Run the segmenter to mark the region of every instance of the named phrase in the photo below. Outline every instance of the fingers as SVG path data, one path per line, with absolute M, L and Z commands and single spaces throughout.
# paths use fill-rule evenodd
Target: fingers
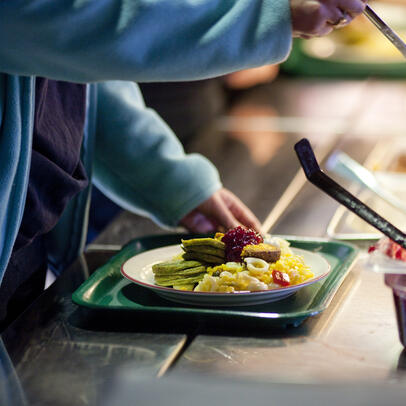
M 217 225 L 211 221 L 203 214 L 196 210 L 194 210 L 188 214 L 181 220 L 180 224 L 184 227 L 191 232 L 198 233 L 208 233 L 213 232 L 217 230 Z
M 229 208 L 223 198 L 222 190 L 213 195 L 211 199 L 203 203 L 203 207 L 200 207 L 200 211 L 217 223 L 221 226 L 228 230 L 237 226 L 241 224 L 234 215 L 234 214 Z
M 366 5 L 366 1 L 358 0 L 340 0 L 338 5 L 337 7 L 345 13 L 349 15 L 353 19 L 364 11 Z
M 180 222 L 180 224 L 187 228 L 189 231 L 203 233 L 217 231 L 220 227 L 227 229 L 234 228 L 240 224 L 229 209 L 223 200 L 219 190 L 208 199 L 184 217 Z
M 332 26 L 337 26 L 343 18 L 347 17 L 349 16 L 346 16 L 344 11 L 341 9 L 337 7 L 335 7 L 330 10 L 329 11 L 330 16 L 327 21 L 327 25 L 328 24 Z
M 297 37 L 308 38 L 325 35 L 332 31 L 332 29 L 342 27 L 348 24 L 357 16 L 362 13 L 365 8 L 366 0 L 290 0 L 293 35 Z
M 328 22 L 334 29 L 341 28 L 347 25 L 355 18 L 362 13 L 365 8 L 366 2 L 363 0 L 339 0 L 335 8 L 333 3 L 333 8 L 329 10 L 330 14 L 335 16 L 330 18 Z
M 221 189 L 215 193 L 208 199 L 184 217 L 179 223 L 191 232 L 205 233 L 215 231 L 220 229 L 227 230 L 241 225 L 255 230 L 261 232 L 261 226 L 259 221 L 253 213 L 232 193 L 226 189 Z
M 258 232 L 261 232 L 261 224 L 257 218 L 252 212 L 240 199 L 227 189 L 221 189 L 220 193 L 225 203 L 234 216 L 241 224 Z

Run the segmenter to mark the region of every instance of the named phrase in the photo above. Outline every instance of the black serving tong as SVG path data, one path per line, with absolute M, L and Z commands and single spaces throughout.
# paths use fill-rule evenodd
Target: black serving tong
M 331 197 L 346 207 L 365 221 L 404 248 L 406 248 L 406 234 L 405 234 L 345 189 L 324 173 L 320 168 L 311 145 L 307 139 L 301 139 L 294 147 L 301 165 L 308 180 Z
M 381 19 L 369 5 L 366 5 L 364 12 L 364 14 L 375 26 L 402 54 L 406 59 L 406 45 L 404 41 Z

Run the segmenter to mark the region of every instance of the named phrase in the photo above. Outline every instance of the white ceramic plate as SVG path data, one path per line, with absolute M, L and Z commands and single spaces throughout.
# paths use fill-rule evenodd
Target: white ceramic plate
M 330 265 L 321 255 L 305 250 L 293 248 L 294 253 L 303 256 L 306 264 L 308 265 L 315 276 L 311 279 L 301 284 L 271 290 L 250 292 L 246 291 L 230 293 L 202 292 L 185 291 L 159 286 L 155 284 L 152 266 L 159 262 L 167 260 L 183 252 L 179 245 L 172 245 L 147 251 L 137 255 L 129 259 L 122 265 L 121 270 L 122 275 L 137 284 L 144 287 L 152 290 L 165 299 L 181 303 L 202 306 L 240 306 L 253 305 L 276 301 L 283 299 L 291 295 L 303 287 L 314 283 L 327 276 L 330 271 Z

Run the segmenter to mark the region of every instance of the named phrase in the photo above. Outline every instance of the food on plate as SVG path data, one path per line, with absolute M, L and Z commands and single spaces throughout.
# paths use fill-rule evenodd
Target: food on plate
M 266 261 L 260 258 L 252 257 L 246 257 L 248 258 L 244 258 L 244 261 L 248 270 L 253 272 L 258 271 L 265 271 L 269 268 L 269 263 Z
M 289 246 L 289 242 L 281 238 L 268 236 L 264 238 L 254 231 L 241 227 L 237 227 L 224 234 L 217 233 L 214 238 L 205 238 L 185 239 L 181 240 L 181 247 L 184 252 L 179 256 L 168 261 L 157 263 L 152 266 L 156 284 L 161 286 L 172 287 L 176 289 L 189 290 L 200 292 L 219 292 L 230 293 L 244 291 L 257 291 L 275 289 L 300 284 L 315 276 L 301 256 L 294 253 Z
M 208 263 L 220 264 L 224 262 L 225 258 L 225 244 L 221 240 L 214 238 L 197 238 L 188 240 L 182 239 L 181 242 L 182 242 L 181 247 L 185 252 L 182 257 L 186 260 L 197 260 L 202 261 Z
M 273 263 L 279 260 L 281 255 L 281 248 L 265 243 L 261 243 L 256 245 L 247 245 L 242 249 L 241 256 L 243 258 L 249 257 L 260 258 L 269 263 Z
M 221 237 L 221 241 L 225 243 L 225 256 L 227 261 L 240 261 L 242 249 L 247 245 L 254 244 L 258 244 L 263 242 L 263 237 L 256 232 L 252 230 L 246 229 L 240 226 L 238 226 L 230 230 Z
M 186 290 L 198 282 L 203 279 L 206 269 L 202 263 L 197 261 L 189 261 L 176 259 L 156 264 L 152 266 L 155 280 L 158 285 L 172 287 L 176 285 L 178 288 Z
M 187 249 L 191 249 L 204 247 L 222 251 L 224 254 L 225 247 L 225 243 L 221 241 L 221 238 L 223 234 L 219 233 L 217 233 L 215 238 L 198 238 L 192 239 L 186 240 L 188 239 L 183 239 L 181 240 L 183 248 L 186 250 Z

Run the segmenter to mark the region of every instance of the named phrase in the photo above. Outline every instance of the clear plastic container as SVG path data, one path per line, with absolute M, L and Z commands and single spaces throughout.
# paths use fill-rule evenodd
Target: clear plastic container
M 399 336 L 400 340 L 404 347 L 406 347 L 406 274 L 389 274 L 385 274 L 385 284 L 392 288 L 397 319 Z

